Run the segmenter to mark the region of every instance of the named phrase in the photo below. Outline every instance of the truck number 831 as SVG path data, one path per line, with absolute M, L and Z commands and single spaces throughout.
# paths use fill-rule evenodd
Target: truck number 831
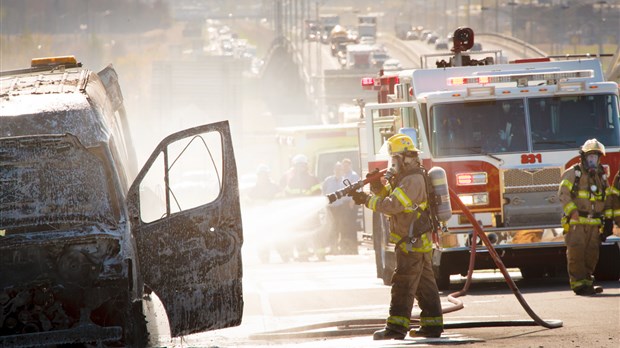
M 521 157 L 521 162 L 522 164 L 541 163 L 542 161 L 542 157 L 540 153 L 536 154 L 522 154 Z

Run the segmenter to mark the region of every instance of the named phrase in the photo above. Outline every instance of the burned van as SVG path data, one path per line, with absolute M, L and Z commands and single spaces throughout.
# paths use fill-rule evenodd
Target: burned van
M 243 309 L 241 248 L 243 240 L 235 161 L 229 126 L 225 121 L 187 129 L 168 136 L 157 146 L 142 169 L 138 171 L 116 71 L 110 66 L 98 73 L 87 70 L 71 56 L 34 60 L 30 68 L 0 73 L 0 346 L 20 347 L 68 345 L 129 346 L 139 347 L 148 345 L 148 304 L 156 297 L 164 306 L 172 337 L 240 325 Z M 189 171 L 193 182 L 186 182 Z

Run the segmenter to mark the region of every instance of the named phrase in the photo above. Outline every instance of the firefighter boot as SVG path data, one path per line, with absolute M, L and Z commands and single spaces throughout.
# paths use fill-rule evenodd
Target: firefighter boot
M 596 294 L 597 290 L 592 286 L 583 285 L 574 289 L 575 294 L 581 296 L 591 296 Z M 602 293 L 602 288 L 598 287 L 596 288 L 600 288 L 600 289 Z
M 416 330 L 411 330 L 409 333 L 410 337 L 418 337 L 435 338 L 439 338 L 444 330 L 440 327 L 427 327 L 423 326 Z
M 402 340 L 405 338 L 406 334 L 386 327 L 384 329 L 374 332 L 373 336 L 373 340 L 392 340 L 390 339 Z

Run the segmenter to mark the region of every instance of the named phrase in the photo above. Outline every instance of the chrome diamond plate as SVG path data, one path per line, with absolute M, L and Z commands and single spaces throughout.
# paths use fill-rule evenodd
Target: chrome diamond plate
M 548 191 L 557 191 L 560 181 L 562 170 L 560 167 L 553 167 L 549 168 L 527 169 L 508 169 L 503 172 L 504 180 L 505 193 L 537 192 Z

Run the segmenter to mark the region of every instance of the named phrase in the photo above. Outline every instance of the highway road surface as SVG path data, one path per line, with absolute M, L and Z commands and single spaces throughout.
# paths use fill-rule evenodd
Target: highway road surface
M 620 347 L 620 282 L 600 283 L 606 289 L 603 294 L 592 297 L 578 297 L 570 291 L 566 279 L 545 279 L 537 281 L 524 281 L 517 270 L 511 273 L 526 301 L 536 315 L 550 324 L 561 322 L 562 327 L 553 329 L 535 325 L 497 271 L 475 273 L 474 282 L 466 295 L 454 299 L 462 302 L 464 308 L 444 315 L 444 320 L 448 325 L 482 326 L 477 328 L 447 328 L 440 339 L 418 339 L 408 338 L 403 341 L 372 341 L 372 331 L 380 328 L 387 315 L 391 290 L 375 277 L 372 251 L 365 246 L 360 246 L 360 255 L 328 255 L 326 261 L 293 262 L 283 263 L 274 252 L 269 263 L 259 263 L 252 246 L 246 243 L 244 255 L 244 287 L 245 309 L 241 326 L 178 338 L 161 337 L 159 346 L 198 347 L 261 347 L 265 346 L 286 347 L 406 347 L 469 344 L 473 347 Z M 464 278 L 452 276 L 451 290 L 440 293 L 444 310 L 455 307 L 447 296 L 463 288 Z M 516 326 L 485 327 L 485 323 L 497 321 Z M 419 315 L 419 308 L 414 307 L 413 316 Z

